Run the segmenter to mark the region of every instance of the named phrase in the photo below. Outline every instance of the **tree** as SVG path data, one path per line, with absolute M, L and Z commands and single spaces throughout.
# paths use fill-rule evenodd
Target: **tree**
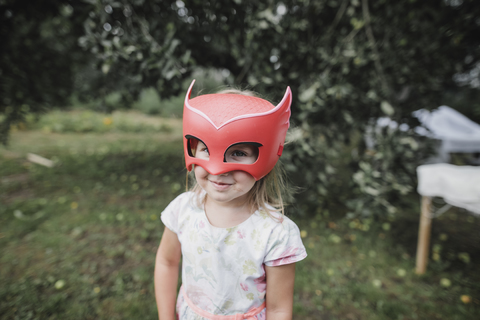
M 136 78 L 128 86 L 154 86 L 164 95 L 179 93 L 182 81 L 198 66 L 229 70 L 236 84 L 247 83 L 261 92 L 270 92 L 276 101 L 286 85 L 290 85 L 296 97 L 293 107 L 293 122 L 297 127 L 296 135 L 301 137 L 286 156 L 288 170 L 296 172 L 300 185 L 307 185 L 309 191 L 303 194 L 306 209 L 313 205 L 329 207 L 332 202 L 345 203 L 344 189 L 355 187 L 359 194 L 356 201 L 350 202 L 350 207 L 357 212 L 387 211 L 394 212 L 395 195 L 409 193 L 413 184 L 412 179 L 420 151 L 410 133 L 385 133 L 389 144 L 397 141 L 400 149 L 392 147 L 368 154 L 361 148 L 355 151 L 357 164 L 352 164 L 353 181 L 341 174 L 336 165 L 344 156 L 341 152 L 355 135 L 363 135 L 371 118 L 387 115 L 398 121 L 411 123 L 411 111 L 421 108 L 434 108 L 442 102 L 443 92 L 458 89 L 452 75 L 471 69 L 479 59 L 480 8 L 475 1 L 373 1 L 364 0 L 322 1 L 288 0 L 281 3 L 253 1 L 213 1 L 178 1 L 167 3 L 163 1 L 114 1 L 96 2 L 96 15 L 89 18 L 90 23 L 98 27 L 88 29 L 82 43 L 87 48 L 96 50 L 103 59 L 105 72 L 123 64 Z
M 295 173 L 296 183 L 307 187 L 299 202 L 306 211 L 313 207 L 326 208 L 347 203 L 356 213 L 394 212 L 400 194 L 408 193 L 413 185 L 414 170 L 422 150 L 411 132 L 384 133 L 386 145 L 374 151 L 366 151 L 361 139 L 371 120 L 385 114 L 400 122 L 414 123 L 410 112 L 420 108 L 431 109 L 441 104 L 446 92 L 462 92 L 453 79 L 453 75 L 471 70 L 480 59 L 479 34 L 480 7 L 475 0 L 376 1 L 360 0 L 286 0 L 282 2 L 243 0 L 219 0 L 163 1 L 89 0 L 89 13 L 84 22 L 85 32 L 78 42 L 82 47 L 95 55 L 109 90 L 120 90 L 126 99 L 134 99 L 143 87 L 155 87 L 163 98 L 181 93 L 182 85 L 196 67 L 214 68 L 228 71 L 234 84 L 248 84 L 260 92 L 269 92 L 268 97 L 277 102 L 287 85 L 291 86 L 294 96 L 292 123 L 297 127 L 293 135 L 298 141 L 286 150 L 286 169 Z M 352 157 L 354 161 L 349 164 L 351 172 L 340 172 L 338 164 Z M 354 190 L 354 201 L 347 202 L 352 194 L 345 189 Z M 468 93 L 478 98 L 478 89 Z
M 4 114 L 0 121 L 0 141 L 6 145 L 10 125 L 22 120 L 27 112 L 40 112 L 54 106 L 61 106 L 65 104 L 72 93 L 74 75 L 79 65 L 85 63 L 87 57 L 77 45 L 78 37 L 83 34 L 82 24 L 88 11 L 83 11 L 87 6 L 74 2 L 39 0 L 40 1 L 2 0 L 0 4 L 0 35 L 2 42 L 0 49 L 0 115 Z

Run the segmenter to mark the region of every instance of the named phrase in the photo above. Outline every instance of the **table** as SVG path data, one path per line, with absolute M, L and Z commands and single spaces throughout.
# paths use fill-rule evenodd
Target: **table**
M 472 166 L 457 166 L 443 163 L 435 164 L 422 165 L 417 168 L 418 186 L 417 191 L 422 196 L 421 205 L 421 210 L 416 260 L 416 273 L 421 274 L 425 273 L 428 262 L 428 257 L 431 233 L 432 215 L 432 197 L 442 197 L 447 204 L 463 208 L 475 214 L 480 214 L 480 167 Z

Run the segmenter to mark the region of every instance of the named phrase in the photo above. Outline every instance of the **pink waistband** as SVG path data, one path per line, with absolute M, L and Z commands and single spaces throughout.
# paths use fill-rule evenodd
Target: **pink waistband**
M 205 311 L 194 305 L 192 301 L 189 299 L 182 286 L 180 289 L 184 298 L 188 305 L 194 312 L 203 317 L 212 320 L 256 320 L 255 316 L 261 312 L 267 306 L 265 301 L 260 307 L 250 309 L 247 313 L 243 314 L 227 315 L 215 315 Z

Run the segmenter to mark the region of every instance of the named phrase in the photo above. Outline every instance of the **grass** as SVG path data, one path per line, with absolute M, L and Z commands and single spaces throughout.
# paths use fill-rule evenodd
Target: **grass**
M 163 230 L 159 217 L 160 212 L 184 187 L 185 170 L 183 166 L 180 121 L 151 117 L 147 119 L 119 113 L 140 129 L 136 131 L 102 130 L 103 114 L 92 114 L 102 120 L 92 130 L 85 132 L 45 130 L 40 126 L 28 131 L 17 131 L 12 134 L 11 147 L 0 149 L 0 314 L 2 319 L 156 319 L 156 309 L 153 287 L 154 256 Z M 479 319 L 480 305 L 478 230 L 479 220 L 455 209 L 434 221 L 432 234 L 433 258 L 426 275 L 417 277 L 413 270 L 418 217 L 418 212 L 405 212 L 396 221 L 342 220 L 320 213 L 309 219 L 296 217 L 291 208 L 292 217 L 300 226 L 309 257 L 297 265 L 294 311 L 296 319 Z M 47 168 L 25 161 L 28 151 L 56 161 L 55 168 Z M 63 123 L 81 119 L 81 111 L 51 115 Z M 144 128 L 147 122 L 153 125 L 162 123 L 171 129 L 166 131 Z
M 109 114 L 104 114 L 88 110 L 73 110 L 68 112 L 56 110 L 44 115 L 37 120 L 28 116 L 26 123 L 21 123 L 13 129 L 19 129 L 27 127 L 33 129 L 40 129 L 46 133 L 87 133 L 91 132 L 100 133 L 112 132 L 125 133 L 133 132 L 142 133 L 159 133 L 157 132 L 170 133 L 173 129 L 169 122 L 179 123 L 178 121 L 159 118 L 153 118 L 145 115 L 137 111 L 120 112 L 116 111 Z
M 311 260 L 298 266 L 297 287 L 296 312 L 303 319 L 476 319 L 480 314 L 480 300 L 477 269 L 480 262 L 477 254 L 475 260 L 468 263 L 460 262 L 456 255 L 448 265 L 446 251 L 439 260 L 430 262 L 429 269 L 424 276 L 414 274 L 416 237 L 418 226 L 418 216 L 407 215 L 389 223 L 350 221 L 326 222 L 323 217 L 311 221 L 309 225 L 301 224 L 307 233 L 304 242 L 308 249 Z M 432 241 L 436 245 L 440 240 L 446 247 L 444 236 L 437 237 L 438 232 L 442 235 L 451 217 L 447 216 L 440 220 L 434 220 L 434 229 Z M 457 227 L 468 228 L 469 221 L 457 221 Z M 449 249 L 457 252 L 459 244 L 455 238 Z M 470 247 L 472 254 L 478 251 L 478 244 Z M 454 211 L 449 214 L 456 217 L 465 216 Z M 471 301 L 467 304 L 461 301 L 462 297 Z M 478 230 L 478 217 L 475 221 Z

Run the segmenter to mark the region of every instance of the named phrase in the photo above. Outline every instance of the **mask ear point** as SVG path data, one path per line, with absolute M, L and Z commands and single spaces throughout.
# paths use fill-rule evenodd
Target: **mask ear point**
M 289 110 L 292 102 L 292 93 L 290 87 L 288 86 L 286 90 L 286 91 L 285 95 L 287 96 L 287 100 L 286 103 L 288 103 L 288 108 Z
M 195 78 L 191 83 L 187 91 L 187 93 L 185 97 L 185 104 L 189 105 L 188 104 L 190 103 L 188 103 L 190 99 L 192 90 L 193 88 L 194 82 L 195 84 Z
M 281 101 L 278 105 L 282 109 L 284 109 L 286 113 L 288 113 L 290 112 L 290 108 L 292 101 L 292 93 L 290 87 L 287 87 L 285 94 Z

